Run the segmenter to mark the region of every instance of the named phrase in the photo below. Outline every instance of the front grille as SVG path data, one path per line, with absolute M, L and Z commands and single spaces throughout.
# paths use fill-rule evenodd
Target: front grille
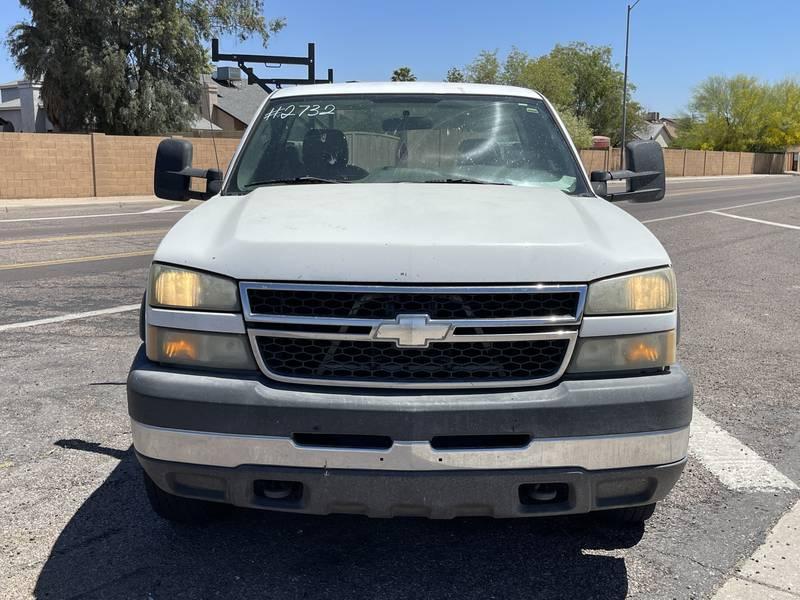
M 248 288 L 247 292 L 251 314 L 257 315 L 278 315 L 292 317 L 356 318 L 371 319 L 392 319 L 401 314 L 427 314 L 432 319 L 493 319 L 539 317 L 577 317 L 580 294 L 575 292 L 475 293 L 448 293 L 445 289 L 437 293 L 424 293 L 341 291 L 295 290 L 267 288 Z
M 566 368 L 578 334 L 587 286 L 583 284 L 471 286 L 413 286 L 240 282 L 240 291 L 250 341 L 262 372 L 270 378 L 286 382 L 336 386 L 432 388 L 517 387 L 544 384 L 556 381 Z
M 364 382 L 409 383 L 498 383 L 546 378 L 556 374 L 564 361 L 570 340 L 562 339 L 449 343 L 437 342 L 426 348 L 401 348 L 392 342 L 287 338 L 260 335 L 255 338 L 261 358 L 269 373 L 285 378 Z

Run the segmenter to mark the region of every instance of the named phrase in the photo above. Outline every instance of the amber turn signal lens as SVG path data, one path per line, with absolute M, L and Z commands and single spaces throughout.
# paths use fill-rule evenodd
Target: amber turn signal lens
M 570 373 L 585 373 L 645 370 L 663 368 L 676 362 L 676 339 L 675 330 L 656 333 L 610 337 L 582 338 L 578 340 L 578 344 L 569 368 Z
M 146 352 L 149 359 L 155 362 L 207 368 L 256 370 L 256 366 L 246 336 L 237 334 L 229 334 L 170 329 L 150 325 L 147 330 Z
M 170 341 L 165 341 L 163 347 L 163 356 L 170 359 L 175 359 L 179 358 L 191 360 L 197 360 L 198 353 L 196 348 L 188 341 L 184 339 L 178 339 Z

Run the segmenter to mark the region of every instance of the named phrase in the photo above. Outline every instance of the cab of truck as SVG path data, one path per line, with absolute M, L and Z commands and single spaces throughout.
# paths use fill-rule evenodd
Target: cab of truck
M 165 139 L 158 148 L 153 186 L 158 197 L 175 201 L 206 200 L 172 227 L 154 255 L 141 318 L 142 343 L 128 377 L 128 403 L 135 448 L 153 510 L 167 519 L 195 522 L 213 518 L 232 505 L 314 514 L 353 513 L 379 517 L 414 515 L 440 519 L 465 516 L 519 517 L 597 512 L 626 523 L 645 521 L 678 480 L 686 461 L 693 386 L 677 362 L 677 285 L 668 254 L 649 230 L 612 202 L 662 200 L 666 184 L 662 151 L 656 142 L 631 142 L 626 147 L 626 170 L 585 173 L 578 153 L 552 105 L 536 91 L 504 86 L 434 83 L 357 83 L 301 86 L 272 92 L 246 131 L 226 173 L 193 167 L 190 141 Z M 613 180 L 625 180 L 625 188 L 607 187 Z

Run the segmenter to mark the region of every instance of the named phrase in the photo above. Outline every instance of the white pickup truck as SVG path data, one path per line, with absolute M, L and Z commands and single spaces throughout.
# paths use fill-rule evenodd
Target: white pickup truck
M 156 159 L 155 190 L 160 198 L 208 200 L 183 217 L 164 238 L 154 257 L 142 313 L 142 344 L 127 381 L 134 444 L 151 504 L 161 517 L 189 523 L 209 519 L 230 505 L 314 514 L 353 513 L 379 517 L 410 515 L 440 518 L 463 516 L 521 517 L 601 511 L 626 523 L 645 521 L 679 478 L 685 463 L 692 408 L 692 384 L 675 360 L 678 322 L 676 284 L 668 253 L 643 225 L 608 200 L 660 201 L 665 189 L 663 155 L 654 141 L 627 145 L 627 171 L 585 173 L 575 148 L 550 103 L 535 91 L 513 87 L 436 83 L 353 83 L 304 86 L 272 92 L 247 130 L 224 178 L 219 170 L 192 169 L 192 145 L 184 140 L 163 140 Z M 625 192 L 609 194 L 606 181 L 627 179 Z M 205 178 L 205 192 L 191 191 L 191 178 Z

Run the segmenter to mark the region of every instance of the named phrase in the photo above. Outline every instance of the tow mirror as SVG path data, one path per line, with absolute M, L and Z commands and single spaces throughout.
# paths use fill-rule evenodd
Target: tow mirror
M 218 169 L 196 169 L 192 167 L 193 146 L 189 141 L 178 139 L 165 139 L 159 143 L 156 156 L 154 178 L 154 192 L 157 197 L 165 200 L 186 201 L 190 199 L 196 199 L 205 200 L 219 193 L 222 187 L 223 173 Z M 191 177 L 206 179 L 206 192 L 198 192 L 191 190 Z
M 666 186 L 666 179 L 662 147 L 656 141 L 635 141 L 627 143 L 626 150 L 626 163 L 629 169 L 618 171 L 593 171 L 590 177 L 594 191 L 602 197 L 610 201 L 629 200 L 636 202 L 649 202 L 661 200 L 665 196 Z M 607 189 L 607 182 L 614 180 L 627 180 L 625 192 L 609 193 Z

